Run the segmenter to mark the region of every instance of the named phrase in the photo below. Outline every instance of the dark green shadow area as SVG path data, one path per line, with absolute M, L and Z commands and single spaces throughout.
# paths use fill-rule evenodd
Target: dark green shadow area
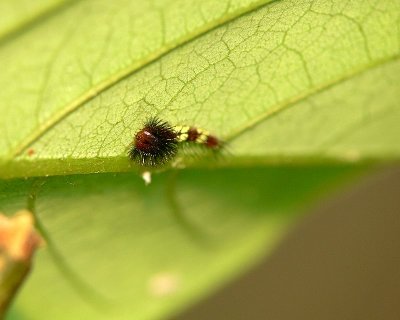
M 18 310 L 14 309 L 11 309 L 9 313 L 6 316 L 6 320 L 22 320 L 31 319 L 26 315 L 25 315 Z

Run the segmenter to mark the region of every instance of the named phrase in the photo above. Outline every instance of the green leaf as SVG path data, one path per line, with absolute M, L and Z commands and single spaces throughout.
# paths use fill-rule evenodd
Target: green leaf
M 17 15 L 7 9 L 0 27 L 0 129 L 0 178 L 15 178 L 0 181 L 0 210 L 10 214 L 33 203 L 30 199 L 37 198 L 38 227 L 47 235 L 48 246 L 38 254 L 34 272 L 17 300 L 10 317 L 14 319 L 69 319 L 73 318 L 154 319 L 169 316 L 231 279 L 270 252 L 307 205 L 334 184 L 362 169 L 365 162 L 399 160 L 400 112 L 398 106 L 400 83 L 400 5 L 399 1 L 253 0 L 166 0 L 160 1 L 102 0 L 70 1 L 44 0 L 36 4 L 4 0 L 0 8 L 16 8 Z M 133 136 L 150 115 L 156 115 L 174 125 L 197 125 L 228 141 L 228 149 L 221 162 L 179 154 L 180 164 L 192 169 L 181 171 L 174 182 L 174 170 L 156 176 L 148 189 L 136 175 L 121 172 L 139 169 L 125 155 Z M 349 161 L 357 166 L 342 166 Z M 216 168 L 207 172 L 206 165 Z
M 0 43 L 11 40 L 11 38 L 16 37 L 21 33 L 34 26 L 36 22 L 40 22 L 50 16 L 57 13 L 57 11 L 65 9 L 68 5 L 72 4 L 72 0 L 42 0 L 38 1 L 22 0 L 15 0 L 13 1 L 0 1 L 0 8 L 1 15 L 0 24 Z
M 37 193 L 37 212 L 43 227 L 52 238 L 45 250 L 39 251 L 32 275 L 16 302 L 11 319 L 159 319 L 164 318 L 218 287 L 271 251 L 302 211 L 305 204 L 327 191 L 327 187 L 354 173 L 354 168 L 336 167 L 311 168 L 187 170 L 175 177 L 170 172 L 159 175 L 149 187 L 145 188 L 140 178 L 132 174 L 108 174 L 84 176 L 54 177 L 34 183 L 25 180 L 0 183 L 0 195 L 8 193 L 7 197 L 0 197 L 0 210 L 12 212 L 25 204 L 26 194 L 33 190 Z
M 171 1 L 154 5 L 147 2 L 117 1 L 82 1 L 66 8 L 0 48 L 0 61 L 5 62 L 0 76 L 1 126 L 4 130 L 4 138 L 0 142 L 0 176 L 13 177 L 49 174 L 82 173 L 132 170 L 125 153 L 134 134 L 150 114 L 156 114 L 174 124 L 197 125 L 231 141 L 232 164 L 251 163 L 280 163 L 284 161 L 353 161 L 399 159 L 400 147 L 395 138 L 399 134 L 397 101 L 400 87 L 399 75 L 399 29 L 400 3 L 395 0 L 370 2 L 282 1 Z

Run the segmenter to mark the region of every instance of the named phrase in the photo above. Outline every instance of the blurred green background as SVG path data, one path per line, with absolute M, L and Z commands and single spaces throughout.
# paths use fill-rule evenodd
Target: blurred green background
M 342 191 L 333 199 L 323 202 L 313 209 L 310 213 L 278 247 L 276 251 L 251 271 L 215 294 L 173 319 L 178 320 L 223 319 L 237 320 L 248 319 L 267 319 L 292 320 L 321 319 L 330 320 L 345 319 L 374 320 L 378 319 L 393 320 L 400 320 L 400 166 L 395 166 L 380 170 L 371 176 L 364 178 L 355 185 Z

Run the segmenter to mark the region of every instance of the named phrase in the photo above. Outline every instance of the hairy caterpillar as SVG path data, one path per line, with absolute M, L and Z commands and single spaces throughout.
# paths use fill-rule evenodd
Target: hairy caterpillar
M 174 158 L 178 151 L 178 147 L 180 143 L 194 143 L 202 145 L 209 149 L 216 150 L 220 149 L 222 145 L 221 140 L 202 129 L 191 126 L 172 126 L 167 122 L 163 121 L 156 117 L 152 117 L 146 121 L 145 125 L 136 134 L 131 148 L 128 153 L 130 159 L 145 167 L 152 167 L 162 165 L 168 162 Z

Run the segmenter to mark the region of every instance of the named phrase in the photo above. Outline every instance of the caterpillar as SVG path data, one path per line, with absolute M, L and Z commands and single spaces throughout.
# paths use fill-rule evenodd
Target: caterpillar
M 222 145 L 221 140 L 207 131 L 193 126 L 172 126 L 167 122 L 155 117 L 150 117 L 145 123 L 143 127 L 135 135 L 134 140 L 128 153 L 129 158 L 144 167 L 153 167 L 163 165 L 172 160 L 177 155 L 179 143 L 194 143 L 205 146 L 207 149 L 216 150 L 220 149 Z

